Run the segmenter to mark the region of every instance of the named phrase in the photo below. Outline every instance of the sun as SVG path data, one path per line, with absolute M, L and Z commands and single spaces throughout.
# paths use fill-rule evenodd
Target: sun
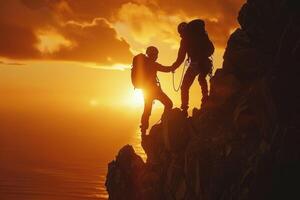
M 135 89 L 132 95 L 132 99 L 131 104 L 135 107 L 139 107 L 143 106 L 144 102 L 144 95 L 142 90 L 140 89 Z
M 94 107 L 98 106 L 99 103 L 98 100 L 94 99 L 91 99 L 89 102 L 90 106 Z

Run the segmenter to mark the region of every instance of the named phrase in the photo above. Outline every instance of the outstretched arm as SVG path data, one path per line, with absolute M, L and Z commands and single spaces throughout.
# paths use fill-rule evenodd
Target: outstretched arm
M 156 70 L 158 71 L 165 72 L 169 72 L 174 71 L 174 68 L 171 66 L 164 66 L 158 63 L 155 63 Z
M 173 64 L 172 66 L 174 71 L 175 70 L 184 62 L 186 56 L 187 50 L 186 51 L 186 46 L 183 40 L 181 40 L 180 47 L 178 51 L 178 55 L 176 60 Z

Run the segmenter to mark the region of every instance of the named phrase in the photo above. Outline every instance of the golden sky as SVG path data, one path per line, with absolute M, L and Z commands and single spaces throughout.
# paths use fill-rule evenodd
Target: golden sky
M 223 52 L 230 33 L 238 26 L 236 18 L 239 10 L 244 0 L 132 0 L 8 0 L 0 0 L 0 86 L 2 102 L 0 106 L 12 105 L 17 106 L 37 104 L 39 102 L 46 103 L 50 106 L 56 103 L 75 105 L 79 107 L 86 103 L 92 107 L 101 106 L 113 106 L 134 101 L 134 97 L 127 97 L 133 94 L 129 73 L 129 68 L 133 55 L 144 51 L 147 46 L 154 45 L 160 49 L 159 60 L 163 65 L 170 65 L 175 60 L 180 39 L 177 33 L 177 23 L 200 17 L 205 20 L 207 30 L 217 49 L 215 55 L 215 67 L 221 66 Z M 159 74 L 165 91 L 174 99 L 175 104 L 180 102 L 180 95 L 172 91 L 171 74 Z M 199 86 L 193 86 L 192 93 L 200 103 L 200 91 Z M 176 79 L 180 76 L 178 72 Z
M 237 20 L 238 11 L 245 0 L 0 0 L 0 156 L 1 170 L 7 173 L 14 186 L 13 191 L 17 194 L 27 188 L 38 190 L 34 194 L 50 194 L 56 190 L 51 187 L 51 192 L 41 192 L 34 186 L 41 182 L 41 189 L 52 185 L 67 195 L 74 195 L 66 190 L 61 190 L 59 182 L 61 177 L 73 188 L 75 187 L 69 179 L 80 180 L 79 176 L 84 175 L 83 187 L 88 190 L 85 170 L 92 174 L 95 166 L 97 174 L 93 174 L 95 186 L 88 184 L 96 190 L 105 191 L 104 180 L 107 164 L 124 144 L 129 143 L 141 154 L 140 137 L 140 117 L 143 111 L 143 96 L 133 88 L 130 78 L 130 67 L 133 56 L 142 52 L 150 45 L 158 46 L 159 50 L 158 62 L 164 65 L 170 65 L 176 60 L 180 39 L 176 27 L 180 22 L 198 18 L 205 19 L 207 31 L 216 48 L 214 55 L 214 69 L 222 67 L 222 58 L 228 37 L 233 30 L 238 27 Z M 180 107 L 180 93 L 173 90 L 171 73 L 158 73 L 162 88 L 171 99 L 176 107 Z M 200 107 L 201 95 L 200 85 L 195 81 L 190 92 L 190 108 Z M 155 102 L 150 120 L 150 127 L 160 119 L 163 105 Z M 15 183 L 23 174 L 30 179 L 19 187 Z M 175 73 L 176 86 L 178 86 L 182 71 L 182 66 Z M 78 170 L 78 176 L 71 175 Z M 101 182 L 100 190 L 97 184 Z

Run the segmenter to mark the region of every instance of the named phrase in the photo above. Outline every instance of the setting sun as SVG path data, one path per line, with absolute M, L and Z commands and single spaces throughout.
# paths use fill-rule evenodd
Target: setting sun
M 138 107 L 143 106 L 144 100 L 144 95 L 142 90 L 140 89 L 135 89 L 133 93 L 132 98 L 131 104 L 136 107 Z
M 91 99 L 89 103 L 90 103 L 90 106 L 94 107 L 98 106 L 99 102 L 95 99 Z

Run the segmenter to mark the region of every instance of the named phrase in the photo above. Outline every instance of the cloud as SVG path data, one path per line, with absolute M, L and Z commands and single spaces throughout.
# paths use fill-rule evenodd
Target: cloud
M 84 61 L 89 62 L 93 61 L 99 63 L 105 64 L 120 63 L 130 63 L 132 54 L 129 51 L 129 44 L 124 40 L 118 37 L 115 31 L 107 21 L 103 19 L 99 19 L 95 21 L 90 23 L 77 24 L 79 23 L 70 23 L 60 30 L 66 38 L 68 38 L 73 44 L 72 48 L 65 47 L 56 53 L 51 56 L 57 59 L 70 60 L 75 58 L 79 61 Z
M 37 39 L 31 29 L 28 28 L 20 25 L 20 26 L 16 25 L 4 24 L 0 23 L 0 55 L 3 57 L 19 59 L 27 59 L 38 58 L 39 54 L 38 50 L 33 47 L 34 44 L 37 43 Z
M 99 65 L 92 63 L 84 63 L 86 64 L 82 64 L 80 65 L 84 67 L 91 68 L 105 70 L 109 70 L 124 71 L 130 69 L 131 69 L 131 65 L 129 65 L 118 63 L 111 65 L 106 65 L 108 66 L 103 65 Z
M 176 29 L 179 22 L 202 17 L 206 22 L 208 32 L 215 45 L 224 48 L 231 30 L 237 26 L 236 17 L 244 0 L 192 0 L 186 1 L 164 0 L 50 0 L 10 0 L 2 3 L 0 9 L 0 56 L 12 59 L 46 59 L 91 62 L 107 65 L 114 63 L 129 63 L 134 52 L 140 51 L 150 44 L 158 45 L 165 52 L 174 54 L 177 47 L 179 38 Z
M 128 3 L 122 6 L 116 16 L 117 20 L 116 24 L 129 27 L 132 32 L 138 40 L 143 40 L 147 42 L 154 35 L 172 39 L 174 38 L 174 30 L 176 34 L 177 24 L 182 21 L 191 19 L 200 18 L 205 20 L 208 33 L 215 44 L 220 47 L 225 47 L 228 38 L 232 29 L 238 26 L 236 18 L 239 10 L 242 4 L 246 0 L 229 0 L 225 2 L 222 0 L 195 0 L 185 1 L 163 0 L 140 0 L 140 4 Z
M 183 21 L 189 21 L 196 18 L 201 18 L 205 20 L 206 24 L 206 28 L 209 34 L 210 38 L 214 43 L 217 48 L 224 48 L 231 33 L 232 29 L 238 26 L 236 17 L 243 0 L 229 0 L 226 5 L 225 3 L 217 0 L 178 1 L 164 0 L 141 0 L 133 4 L 132 2 L 123 4 L 114 15 L 111 21 L 118 34 L 128 42 L 133 53 L 143 52 L 147 46 L 152 45 L 157 46 L 164 56 L 161 61 L 164 63 L 169 62 L 176 56 L 180 38 L 177 32 L 177 25 Z
M 167 15 L 164 11 L 160 10 L 153 10 L 148 7 L 144 5 L 131 3 L 127 3 L 121 7 L 116 15 L 116 19 L 114 23 L 114 26 L 118 33 L 128 41 L 129 41 L 132 46 L 132 48 L 136 50 L 140 47 L 144 47 L 158 41 L 161 43 L 165 43 L 171 46 L 177 43 L 178 36 L 176 28 L 177 24 L 183 20 L 188 19 L 182 15 Z
M 0 8 L 0 56 L 12 59 L 46 59 L 65 60 L 95 62 L 105 64 L 109 64 L 113 62 L 130 62 L 132 56 L 127 42 L 119 38 L 116 32 L 103 17 L 96 17 L 101 14 L 101 6 L 96 7 L 98 12 L 94 9 L 94 3 L 99 6 L 101 1 L 89 1 L 93 4 L 84 3 L 88 1 L 56 0 L 11 0 L 5 2 Z
M 19 66 L 23 66 L 27 64 L 14 62 L 9 62 L 1 61 L 0 59 L 0 64 L 7 65 Z
M 41 53 L 45 55 L 46 54 L 51 55 L 55 53 L 55 52 L 59 52 L 62 48 L 72 48 L 72 42 L 64 37 L 60 34 L 54 30 L 50 30 L 42 30 L 36 31 L 36 37 L 38 38 L 38 42 L 35 46 L 39 51 Z
M 115 13 L 114 20 L 111 21 L 118 34 L 126 40 L 130 45 L 131 51 L 135 54 L 142 52 L 144 52 L 147 46 L 153 45 L 157 47 L 163 56 L 159 56 L 159 61 L 165 63 L 170 62 L 170 58 L 171 59 L 177 54 L 177 50 L 179 46 L 179 36 L 177 32 L 177 24 L 182 21 L 188 19 L 187 17 L 179 13 L 172 15 L 167 14 L 166 12 L 162 10 L 152 9 L 148 6 L 136 3 L 126 3 L 121 6 L 119 10 Z

